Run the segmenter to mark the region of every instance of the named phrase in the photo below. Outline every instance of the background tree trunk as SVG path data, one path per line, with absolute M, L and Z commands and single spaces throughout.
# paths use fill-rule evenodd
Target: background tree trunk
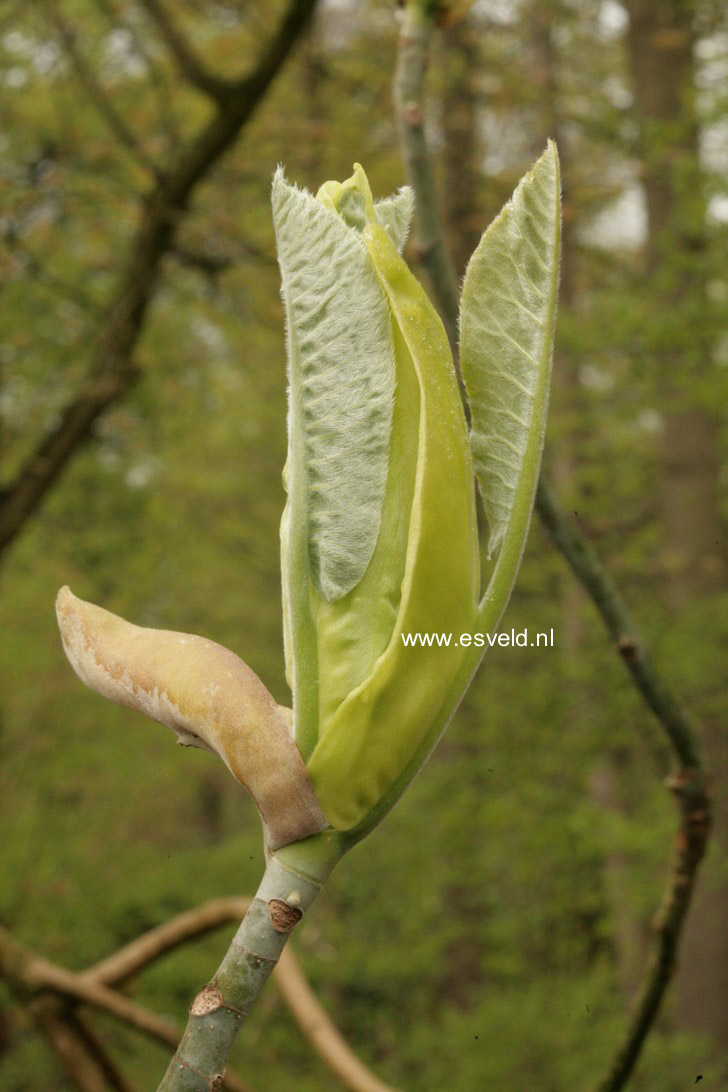
M 699 164 L 699 129 L 694 107 L 695 91 L 693 5 L 672 0 L 629 0 L 630 25 L 628 39 L 636 118 L 640 124 L 642 175 L 648 218 L 645 264 L 651 310 L 665 325 L 654 332 L 654 357 L 664 410 L 661 451 L 665 587 L 674 612 L 698 609 L 726 587 L 726 563 L 720 549 L 723 536 L 718 504 L 718 418 L 699 393 L 711 364 L 711 343 L 699 320 L 706 288 L 698 260 L 704 251 L 706 210 Z M 724 789 L 716 794 L 714 847 L 686 927 L 677 979 L 677 1013 L 680 1026 L 712 1035 L 717 1053 L 728 1049 L 728 882 L 718 876 L 716 865 L 728 852 L 728 807 Z M 703 741 L 715 782 L 724 787 L 728 768 L 728 749 L 724 726 L 709 723 Z

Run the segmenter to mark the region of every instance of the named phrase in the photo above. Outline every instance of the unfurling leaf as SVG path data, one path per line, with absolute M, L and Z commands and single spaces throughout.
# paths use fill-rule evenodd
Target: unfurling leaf
M 216 752 L 255 801 L 265 826 L 268 845 L 273 849 L 323 830 L 327 824 L 300 754 L 292 738 L 288 711 L 279 706 L 257 676 L 240 658 L 217 643 L 195 635 L 138 627 L 95 605 L 80 600 L 65 586 L 58 594 L 56 607 L 64 648 L 74 671 L 90 688 L 117 703 L 144 714 L 176 731 L 181 744 Z

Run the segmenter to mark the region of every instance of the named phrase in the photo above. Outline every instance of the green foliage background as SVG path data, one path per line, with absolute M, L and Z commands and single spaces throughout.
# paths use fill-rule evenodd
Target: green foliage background
M 199 192 L 181 230 L 182 247 L 221 262 L 213 275 L 172 254 L 136 355 L 142 377 L 127 400 L 109 412 L 5 560 L 0 576 L 1 921 L 41 954 L 79 970 L 164 918 L 213 896 L 254 892 L 263 862 L 255 808 L 213 756 L 174 748 L 171 734 L 84 691 L 64 660 L 52 610 L 60 584 L 138 623 L 204 634 L 237 651 L 284 702 L 278 560 L 285 422 L 284 342 L 268 195 L 277 161 L 302 185 L 348 175 L 354 159 L 364 163 L 377 196 L 403 183 L 390 104 L 396 28 L 388 2 L 356 4 L 329 4 L 233 151 Z M 296 941 L 306 972 L 353 1047 L 387 1082 L 407 1090 L 527 1089 L 536 1092 L 585 1089 L 601 1074 L 625 1024 L 625 986 L 620 974 L 616 914 L 624 912 L 643 938 L 659 901 L 676 820 L 661 781 L 667 762 L 657 729 L 631 689 L 595 618 L 536 524 L 504 629 L 555 630 L 553 649 L 494 649 L 432 762 L 385 823 L 341 864 Z M 547 459 L 552 466 L 564 444 L 577 453 L 565 498 L 627 595 L 659 662 L 703 714 L 725 714 L 725 696 L 716 692 L 725 650 L 726 597 L 675 618 L 665 604 L 655 492 L 661 387 L 654 351 L 666 332 L 638 273 L 639 239 L 621 236 L 620 201 L 636 187 L 635 147 L 618 4 L 520 3 L 476 6 L 480 146 L 473 218 L 482 231 L 550 134 L 533 54 L 534 19 L 556 26 L 559 124 L 569 137 L 565 170 L 573 294 L 561 310 L 558 355 L 575 363 L 576 384 L 562 400 L 557 383 Z M 8 481 L 85 372 L 98 311 L 108 297 L 149 179 L 131 154 L 115 142 L 70 66 L 43 5 L 5 4 L 0 15 L 0 53 L 3 72 L 0 357 L 1 484 Z M 95 77 L 147 151 L 169 161 L 210 107 L 183 84 L 139 4 L 69 0 L 60 6 Z M 318 1092 L 338 1087 L 270 987 L 232 1059 L 254 1087 Z M 212 69 L 234 74 L 253 61 L 282 4 L 187 3 L 174 12 Z M 163 960 L 134 983 L 134 997 L 179 1021 L 229 942 L 227 930 Z M 0 1087 L 10 1092 L 67 1088 L 42 1041 L 1 985 Z M 722 1086 L 700 1040 L 674 1030 L 669 1010 L 651 1040 L 632 1087 L 643 1092 L 685 1089 L 703 1072 L 707 1089 Z M 153 1089 L 166 1065 L 166 1052 L 104 1018 L 94 1019 L 136 1090 Z M 726 16 L 706 2 L 701 17 L 714 57 L 704 64 L 703 125 L 725 115 L 725 89 L 708 69 L 726 61 Z M 435 145 L 457 104 L 457 41 L 444 35 L 433 62 Z M 724 270 L 725 220 L 715 219 L 705 254 L 713 294 L 692 321 L 717 327 L 728 292 Z M 621 773 L 614 804 L 607 808 L 592 788 L 606 762 Z M 716 402 L 726 396 L 725 361 L 705 373 L 699 399 Z M 621 861 L 619 906 L 606 878 L 612 861 Z M 720 171 L 705 183 L 726 201 Z

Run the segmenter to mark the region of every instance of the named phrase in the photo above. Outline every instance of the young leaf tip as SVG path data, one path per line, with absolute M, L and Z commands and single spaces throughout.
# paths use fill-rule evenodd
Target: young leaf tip
M 90 688 L 118 704 L 144 714 L 174 730 L 181 744 L 218 753 L 236 779 L 251 793 L 263 820 L 271 850 L 325 829 L 326 822 L 302 759 L 292 737 L 288 717 L 252 670 L 239 657 L 217 643 L 195 635 L 139 627 L 95 605 L 79 599 L 66 586 L 57 594 L 56 609 L 64 650 L 77 675 Z
M 539 470 L 548 398 L 559 273 L 560 221 L 560 181 L 557 145 L 549 139 L 544 153 L 519 183 L 511 198 L 484 234 L 469 263 L 464 279 L 460 315 L 462 372 L 472 413 L 471 443 L 476 474 L 489 526 L 488 556 L 497 557 L 511 528 L 511 539 L 522 547 Z

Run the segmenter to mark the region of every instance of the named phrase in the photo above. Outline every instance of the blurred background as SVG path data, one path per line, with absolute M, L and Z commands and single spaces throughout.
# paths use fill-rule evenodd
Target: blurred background
M 276 79 L 241 82 L 220 107 L 206 89 L 266 71 L 289 6 L 264 0 L 68 0 L 0 5 L 0 549 L 0 720 L 2 836 L 0 922 L 41 955 L 78 970 L 171 915 L 216 895 L 253 894 L 263 863 L 255 808 L 215 757 L 174 747 L 171 733 L 84 690 L 63 657 L 52 608 L 60 584 L 140 624 L 208 635 L 242 655 L 281 702 L 288 702 L 282 664 L 278 545 L 285 438 L 285 350 L 269 201 L 271 173 L 283 161 L 289 178 L 312 189 L 363 162 L 377 197 L 404 183 L 390 101 L 398 22 L 390 0 L 320 0 L 304 29 L 291 25 Z M 726 477 L 728 141 L 728 8 L 714 0 L 484 0 L 438 37 L 430 65 L 430 131 L 452 252 L 460 272 L 480 235 L 551 135 L 563 161 L 565 220 L 561 305 L 546 466 L 565 506 L 619 584 L 662 672 L 699 718 L 716 781 L 717 822 L 675 983 L 630 1087 L 645 1092 L 728 1087 L 728 817 L 726 813 Z M 619 1040 L 650 949 L 650 926 L 668 874 L 677 815 L 663 781 L 671 761 L 659 727 L 634 691 L 592 607 L 534 519 L 526 559 L 502 628 L 554 630 L 553 648 L 494 648 L 433 759 L 387 821 L 340 865 L 294 942 L 313 987 L 352 1045 L 385 1081 L 404 1090 L 573 1092 L 599 1081 Z M 341 1087 L 302 1036 L 274 987 L 268 987 L 232 1059 L 253 1088 L 318 1092 Z M 0 982 L 0 1087 L 7 1092 L 71 1089 L 29 1016 Z M 160 961 L 133 983 L 132 996 L 178 1022 L 227 947 L 232 927 Z M 169 1052 L 101 1015 L 91 1019 L 134 1090 L 154 1089 Z

